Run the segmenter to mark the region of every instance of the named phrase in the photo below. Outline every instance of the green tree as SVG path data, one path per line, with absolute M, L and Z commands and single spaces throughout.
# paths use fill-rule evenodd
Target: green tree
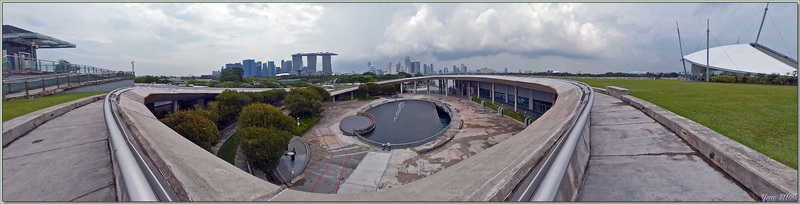
M 206 111 L 198 109 L 182 111 L 176 113 L 170 114 L 165 118 L 160 121 L 181 135 L 195 144 L 211 152 L 211 146 L 218 142 L 220 134 L 215 124 L 207 118 L 211 115 Z
M 220 74 L 220 81 L 223 82 L 230 82 L 228 81 L 237 82 L 242 82 L 243 80 L 243 75 L 244 71 L 242 68 L 238 67 L 234 67 L 230 68 L 224 68 Z
M 316 115 L 322 111 L 321 109 L 322 105 L 321 98 L 317 92 L 306 88 L 294 88 L 289 92 L 284 100 L 284 104 L 287 109 L 291 111 L 292 116 L 298 117 L 305 116 L 312 116 Z
M 408 78 L 412 77 L 412 75 L 408 73 L 404 72 L 398 72 L 397 75 L 400 78 Z
M 323 101 L 327 101 L 330 100 L 330 93 L 321 86 L 317 85 L 311 85 L 307 87 L 307 88 L 311 89 L 317 92 L 321 97 Z
M 273 171 L 277 166 L 284 151 L 288 146 L 291 136 L 289 132 L 280 130 L 272 127 L 267 128 L 249 126 L 238 129 L 234 136 L 243 140 L 242 147 L 243 151 L 252 167 L 261 171 L 269 173 Z
M 424 75 L 420 73 L 416 73 L 415 72 L 414 77 L 420 77 Z
M 381 89 L 380 85 L 379 85 L 375 83 L 368 83 L 366 84 L 368 88 L 368 92 L 370 96 L 374 96 L 381 95 Z
M 146 75 L 145 77 L 138 77 L 134 79 L 134 82 L 137 83 L 149 83 L 156 82 L 159 80 L 154 77 L 150 75 Z
M 241 112 L 242 108 L 250 104 L 252 100 L 250 97 L 243 93 L 233 90 L 228 89 L 219 94 L 215 97 L 216 101 L 209 103 L 210 111 L 213 116 L 210 118 L 217 119 L 217 123 L 222 125 L 226 125 L 235 120 L 237 115 Z
M 274 89 L 266 91 L 265 91 L 263 95 L 263 99 L 262 103 L 270 104 L 274 106 L 276 106 L 281 103 L 282 103 L 285 98 L 287 94 L 287 92 L 283 89 Z
M 270 105 L 257 102 L 247 106 L 243 108 L 238 118 L 239 126 L 250 126 L 266 128 L 270 127 L 274 127 L 278 129 L 287 131 L 291 131 L 294 126 L 294 120 L 290 117 L 283 114 L 281 110 Z
M 397 89 L 396 90 L 396 85 L 392 84 L 383 84 L 385 85 L 381 85 L 381 89 L 382 93 L 387 95 L 391 95 L 395 94 Z

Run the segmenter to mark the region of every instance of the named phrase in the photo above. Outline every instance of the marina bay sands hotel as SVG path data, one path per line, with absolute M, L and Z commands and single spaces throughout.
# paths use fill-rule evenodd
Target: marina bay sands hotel
M 292 75 L 316 75 L 317 69 L 316 71 L 317 66 L 316 64 L 318 55 L 322 55 L 322 75 L 332 75 L 331 60 L 331 55 L 338 55 L 338 54 L 326 52 L 320 52 L 316 53 L 298 53 L 292 55 Z M 307 69 L 303 71 L 303 62 L 302 57 L 306 55 L 307 65 Z

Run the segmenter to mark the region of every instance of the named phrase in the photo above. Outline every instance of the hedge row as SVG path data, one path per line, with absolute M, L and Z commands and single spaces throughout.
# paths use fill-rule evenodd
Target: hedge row
M 525 120 L 528 116 L 521 114 L 509 109 L 504 108 L 502 111 L 503 115 L 505 115 L 521 122 L 524 122 Z M 490 102 L 486 101 L 484 101 L 484 106 L 492 110 L 496 111 L 500 106 Z M 477 103 L 481 103 L 483 100 L 477 97 L 472 97 L 472 99 L 471 100 Z
M 776 74 L 768 75 L 759 74 L 755 76 L 712 76 L 710 80 L 712 82 L 732 83 L 755 84 L 760 84 L 783 85 L 797 85 L 797 78 L 795 77 L 781 76 Z

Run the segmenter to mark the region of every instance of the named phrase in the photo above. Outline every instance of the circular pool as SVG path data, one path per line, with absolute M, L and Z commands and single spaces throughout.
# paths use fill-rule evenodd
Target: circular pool
M 431 141 L 441 134 L 445 128 L 449 126 L 451 119 L 447 105 L 443 103 L 425 100 L 413 99 L 406 99 L 379 104 L 364 111 L 374 117 L 374 128 L 371 132 L 357 135 L 363 141 L 372 145 L 379 146 L 390 143 L 393 148 L 406 148 L 420 145 Z

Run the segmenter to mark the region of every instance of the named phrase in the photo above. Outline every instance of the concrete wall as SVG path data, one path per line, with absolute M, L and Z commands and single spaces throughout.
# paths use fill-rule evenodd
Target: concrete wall
M 648 102 L 629 95 L 622 95 L 618 98 L 643 112 L 678 135 L 707 158 L 714 164 L 754 193 L 759 197 L 763 195 L 797 194 L 798 171 L 785 165 L 710 129 L 700 124 Z M 612 92 L 608 87 L 605 91 Z
M 242 171 L 193 144 L 158 121 L 143 104 L 148 95 L 164 93 L 201 92 L 193 89 L 156 89 L 136 88 L 121 95 L 119 105 L 125 120 L 150 157 L 165 174 L 171 184 L 182 197 L 192 201 L 259 200 L 288 201 L 498 201 L 504 200 L 554 143 L 569 127 L 577 114 L 581 97 L 581 90 L 574 85 L 560 80 L 498 76 L 480 76 L 461 75 L 439 77 L 461 80 L 501 82 L 537 89 L 552 91 L 557 93 L 559 102 L 538 120 L 519 133 L 492 147 L 423 179 L 394 188 L 371 192 L 338 195 L 312 193 L 286 189 L 265 182 Z M 331 95 L 347 94 L 355 88 L 332 91 Z M 410 81 L 410 79 L 402 79 L 380 82 L 380 84 Z M 415 77 L 414 80 L 437 79 L 434 77 Z
M 102 99 L 106 96 L 104 94 L 100 94 L 71 101 L 36 111 L 7 121 L 2 124 L 3 128 L 2 137 L 4 147 L 23 135 L 44 123 L 65 113 L 82 106 Z
M 91 85 L 84 86 L 76 88 L 63 91 L 62 93 L 67 93 L 90 92 L 109 92 L 117 88 L 130 87 L 134 86 L 134 80 L 132 79 L 127 79 L 125 80 L 115 81 L 101 84 Z

